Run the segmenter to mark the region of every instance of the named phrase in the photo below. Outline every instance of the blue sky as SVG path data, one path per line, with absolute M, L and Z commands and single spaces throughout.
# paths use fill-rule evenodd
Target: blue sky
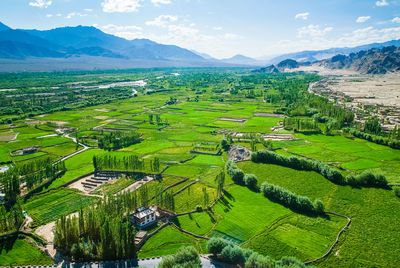
M 400 38 L 400 0 L 0 0 L 0 21 L 13 28 L 32 29 L 49 29 L 57 27 L 83 25 L 95 26 L 102 30 L 128 39 L 147 38 L 165 44 L 172 44 L 206 53 L 219 58 L 230 57 L 236 54 L 242 54 L 253 57 L 259 57 L 305 50 L 323 49 L 332 47 L 355 46 L 375 42 L 382 42 Z

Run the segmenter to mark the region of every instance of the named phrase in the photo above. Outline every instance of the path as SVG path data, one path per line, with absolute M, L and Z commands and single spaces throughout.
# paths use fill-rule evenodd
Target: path
M 146 176 L 144 179 L 137 181 L 134 183 L 123 189 L 117 193 L 114 195 L 116 195 L 127 192 L 133 192 L 137 190 L 142 186 L 151 181 L 155 179 L 154 178 L 150 176 Z
M 91 148 L 81 143 L 77 142 L 76 138 L 74 137 L 69 136 L 69 134 L 64 134 L 63 137 L 70 139 L 75 143 L 79 145 L 83 148 L 75 152 L 65 156 L 58 160 L 53 163 L 56 164 L 60 162 L 64 161 L 70 158 L 87 150 Z

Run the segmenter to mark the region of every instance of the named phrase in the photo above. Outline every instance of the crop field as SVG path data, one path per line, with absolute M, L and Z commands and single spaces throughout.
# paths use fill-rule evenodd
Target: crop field
M 32 218 L 39 223 L 45 223 L 56 220 L 60 215 L 69 214 L 78 211 L 79 209 L 92 203 L 96 200 L 96 198 L 82 195 L 77 191 L 72 189 L 68 189 L 60 188 L 62 189 L 53 190 L 47 193 L 40 195 L 34 196 L 30 198 L 24 202 L 23 207 Z
M 256 187 L 251 190 L 243 184 L 235 183 L 225 168 L 230 145 L 241 145 L 253 150 L 273 149 L 278 155 L 303 157 L 321 161 L 345 175 L 356 175 L 368 170 L 384 174 L 390 184 L 400 184 L 400 150 L 346 135 L 339 128 L 325 136 L 324 131 L 303 132 L 281 127 L 285 116 L 289 117 L 290 99 L 297 99 L 290 87 L 300 90 L 307 88 L 307 83 L 319 77 L 296 74 L 249 74 L 247 69 L 229 70 L 180 70 L 162 69 L 155 71 L 110 72 L 107 79 L 100 73 L 87 73 L 84 80 L 89 79 L 96 85 L 145 79 L 147 86 L 134 88 L 138 96 L 125 95 L 127 90 L 131 95 L 132 87 L 116 88 L 123 98 L 117 99 L 105 94 L 106 101 L 35 114 L 13 119 L 12 124 L 5 121 L 0 125 L 0 162 L 10 167 L 37 161 L 49 156 L 53 162 L 66 156 L 64 172 L 32 197 L 20 200 L 22 208 L 33 219 L 32 228 L 55 221 L 64 215 L 69 215 L 98 201 L 99 197 L 115 195 L 135 182 L 137 178 L 124 177 L 110 181 L 86 193 L 67 187 L 77 178 L 94 171 L 97 157 L 107 157 L 110 167 L 108 171 L 117 169 L 111 162 L 135 156 L 145 163 L 145 169 L 126 167 L 156 177 L 132 194 L 136 197 L 146 192 L 149 204 L 162 207 L 172 213 L 194 212 L 188 215 L 170 217 L 171 221 L 179 227 L 194 234 L 209 237 L 219 237 L 276 259 L 286 256 L 294 256 L 305 262 L 319 257 L 326 253 L 348 220 L 338 216 L 302 213 L 264 196 L 260 189 L 263 182 L 283 187 L 295 194 L 322 201 L 326 210 L 345 215 L 353 219 L 350 227 L 341 237 L 339 243 L 328 257 L 316 263 L 317 267 L 395 267 L 400 261 L 400 231 L 400 200 L 390 188 L 354 187 L 333 183 L 317 172 L 298 170 L 278 165 L 255 163 L 249 160 L 237 162 L 237 166 L 247 174 L 254 174 L 257 178 Z M 170 224 L 147 240 L 137 253 L 139 259 L 173 254 L 182 246 L 192 245 L 201 253 L 207 253 L 206 240 L 186 234 Z M 47 264 L 49 260 L 38 253 L 32 245 L 23 239 L 16 239 L 7 250 L 4 246 L 0 254 L 0 265 L 24 265 L 29 263 L 29 258 L 37 264 Z M 236 132 L 248 134 L 292 134 L 295 140 L 269 141 L 261 140 L 262 135 L 252 135 L 259 138 L 240 141 L 230 140 Z M 109 139 L 113 145 L 123 139 L 118 136 L 113 140 L 111 135 L 134 132 L 139 134 L 137 140 L 116 148 L 102 146 L 103 141 Z M 173 206 L 167 208 L 160 200 L 160 191 L 173 196 Z M 217 175 L 224 173 L 225 177 L 222 197 L 210 208 L 221 192 L 218 187 Z M 15 156 L 12 152 L 34 146 L 40 146 L 37 152 Z M 72 74 L 63 85 L 68 89 L 71 83 L 82 81 L 79 75 Z M 282 98 L 274 102 L 263 98 L 270 93 Z M 174 71 L 179 72 L 180 76 L 156 78 Z M 160 168 L 157 172 L 149 168 L 157 159 Z M 293 118 L 309 120 L 311 116 L 305 114 Z M 150 233 L 163 223 L 159 222 L 156 226 L 145 229 Z M 48 79 L 48 84 L 60 86 L 58 82 Z M 147 94 L 145 90 L 153 88 L 158 92 Z M 222 140 L 229 142 L 228 148 L 224 148 Z M 15 140 L 1 139 L 13 135 Z M 250 94 L 248 87 L 254 90 L 254 95 Z M 1 115 L 0 120 L 8 117 Z
M 34 263 L 38 265 L 48 265 L 53 263 L 49 256 L 42 252 L 30 243 L 27 239 L 14 237 L 9 238 L 0 240 L 0 266 L 5 266 L 28 265 Z

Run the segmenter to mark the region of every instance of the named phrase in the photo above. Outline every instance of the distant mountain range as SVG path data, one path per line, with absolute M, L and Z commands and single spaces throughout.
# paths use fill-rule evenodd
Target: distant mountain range
M 259 60 L 241 55 L 237 55 L 233 57 L 220 60 L 203 53 L 171 45 L 160 44 L 147 39 L 139 39 L 129 40 L 105 33 L 94 27 L 83 26 L 58 28 L 50 30 L 29 30 L 13 29 L 0 22 L 0 71 L 49 71 L 107 69 L 121 69 L 141 67 L 254 67 L 267 65 L 267 60 Z M 400 40 L 377 44 L 373 44 L 352 48 L 335 48 L 327 50 L 313 51 L 307 51 L 283 55 L 268 61 L 275 64 L 289 58 L 299 62 L 313 62 L 331 57 L 338 54 L 348 54 L 373 47 L 380 48 L 390 45 L 400 46 Z M 275 72 L 282 70 L 283 66 L 276 66 L 271 70 Z
M 285 60 L 276 65 L 272 65 L 253 71 L 259 73 L 270 73 L 289 72 L 302 66 L 310 66 L 310 65 L 323 67 L 329 69 L 337 69 L 352 70 L 364 74 L 383 74 L 400 71 L 400 48 L 395 46 L 387 46 L 389 47 L 378 48 L 374 48 L 367 50 L 363 50 L 356 53 L 351 53 L 348 55 L 339 54 L 327 59 L 326 59 L 312 63 L 309 62 L 305 63 L 300 63 L 292 59 Z
M 286 54 L 281 55 L 273 58 L 268 61 L 268 64 L 276 64 L 286 59 L 292 59 L 298 62 L 314 62 L 330 58 L 334 56 L 339 54 L 348 55 L 351 53 L 356 53 L 360 51 L 367 50 L 374 48 L 381 48 L 385 47 L 392 46 L 400 47 L 400 39 L 381 43 L 373 43 L 365 45 L 358 46 L 350 48 L 349 47 L 339 48 L 333 48 L 324 50 L 306 51 L 299 52 Z

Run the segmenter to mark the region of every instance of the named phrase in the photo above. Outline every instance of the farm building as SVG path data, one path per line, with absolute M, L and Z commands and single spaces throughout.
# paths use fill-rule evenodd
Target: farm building
M 156 222 L 157 221 L 156 216 L 156 211 L 151 208 L 143 206 L 134 211 L 136 212 L 130 216 L 130 219 L 131 223 L 140 228 L 141 227 L 145 227 L 150 225 Z

